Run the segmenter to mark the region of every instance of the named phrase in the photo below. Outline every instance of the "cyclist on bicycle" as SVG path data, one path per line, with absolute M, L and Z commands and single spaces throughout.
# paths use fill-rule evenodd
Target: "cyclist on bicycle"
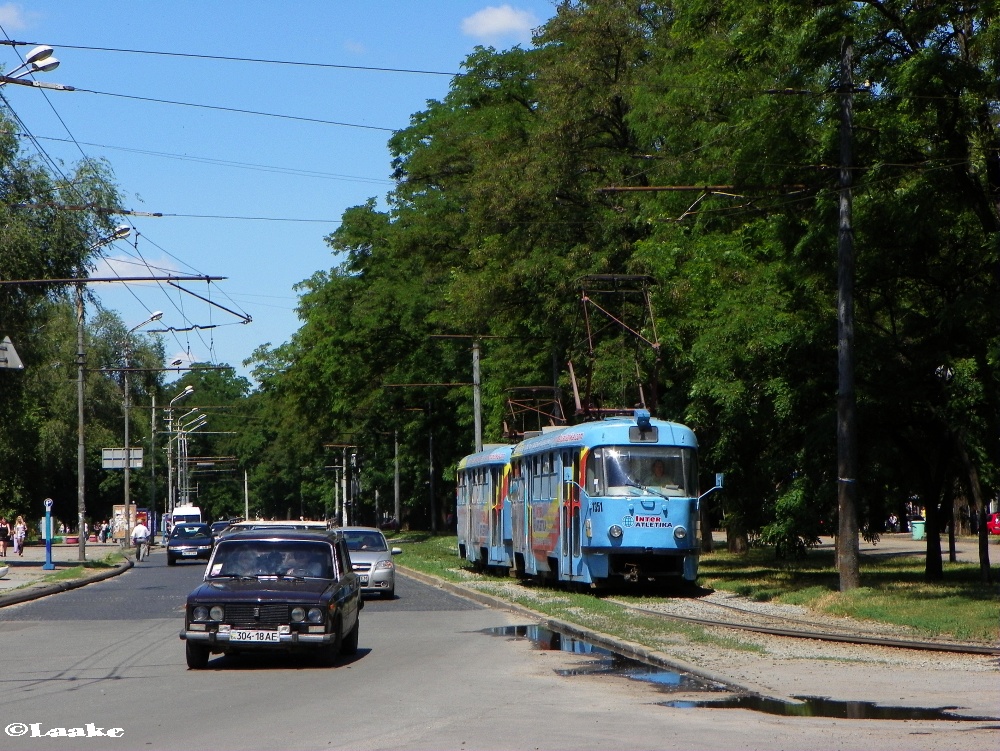
M 140 561 L 142 557 L 143 547 L 147 544 L 150 533 L 149 528 L 140 520 L 133 529 L 131 535 L 132 541 L 136 548 L 136 562 Z

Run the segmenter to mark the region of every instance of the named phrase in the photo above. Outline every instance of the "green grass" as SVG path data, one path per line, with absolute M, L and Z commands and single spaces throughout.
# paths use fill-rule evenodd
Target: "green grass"
M 833 565 L 833 554 L 828 551 L 811 551 L 803 561 L 776 561 L 769 549 L 752 549 L 746 557 L 718 551 L 702 557 L 699 582 L 702 586 L 733 592 L 755 600 L 800 605 L 823 613 L 910 627 L 919 635 L 995 643 L 1000 637 L 1000 599 L 997 595 L 997 586 L 980 584 L 979 564 L 944 562 L 944 575 L 942 581 L 928 582 L 924 576 L 924 558 L 917 556 L 885 559 L 861 556 L 861 587 L 847 592 L 839 592 L 839 577 Z
M 830 551 L 810 551 L 802 561 L 778 561 L 769 549 L 754 548 L 745 557 L 719 551 L 701 557 L 699 584 L 703 587 L 732 592 L 754 600 L 798 605 L 828 614 L 910 627 L 916 636 L 940 637 L 995 644 L 1000 638 L 1000 602 L 996 587 L 979 583 L 979 564 L 945 562 L 943 581 L 926 582 L 923 557 L 861 558 L 861 588 L 839 593 L 839 580 Z M 477 574 L 458 556 L 456 536 L 432 536 L 426 533 L 401 533 L 393 543 L 406 551 L 398 560 L 401 565 L 453 582 L 462 582 L 551 616 L 652 646 L 682 635 L 689 640 L 708 640 L 701 630 L 657 619 L 633 616 L 612 603 L 590 595 L 522 584 L 524 595 L 512 594 L 509 579 Z
M 726 648 L 759 651 L 757 646 L 709 634 L 700 627 L 631 612 L 620 605 L 589 594 L 574 592 L 526 583 L 517 584 L 512 591 L 513 579 L 476 573 L 458 554 L 456 536 L 432 536 L 426 533 L 402 533 L 389 544 L 401 547 L 405 554 L 397 559 L 399 565 L 452 582 L 473 585 L 477 590 L 525 607 L 549 617 L 565 621 L 659 650 L 679 640 Z

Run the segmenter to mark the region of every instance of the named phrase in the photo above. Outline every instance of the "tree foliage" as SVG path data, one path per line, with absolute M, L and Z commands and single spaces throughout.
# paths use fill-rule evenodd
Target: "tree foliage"
M 759 539 L 792 556 L 830 530 L 836 508 L 836 265 L 840 49 L 848 37 L 856 47 L 854 203 L 862 514 L 864 534 L 877 536 L 888 513 L 904 514 L 908 501 L 924 506 L 935 541 L 957 482 L 971 498 L 996 494 L 998 399 L 997 277 L 998 181 L 996 6 L 904 3 L 656 2 L 593 0 L 562 3 L 528 49 L 476 48 L 444 99 L 432 102 L 390 141 L 397 184 L 381 210 L 374 200 L 350 210 L 328 241 L 341 263 L 302 283 L 302 327 L 291 342 L 258 358 L 263 395 L 292 415 L 285 436 L 320 461 L 323 441 L 360 444 L 369 478 L 386 494 L 386 434 L 402 435 L 409 456 L 418 457 L 420 437 L 433 439 L 437 473 L 468 451 L 472 418 L 468 386 L 432 385 L 468 382 L 468 339 L 441 339 L 442 334 L 483 337 L 486 438 L 499 438 L 507 389 L 529 384 L 569 389 L 564 364 L 581 356 L 578 279 L 591 274 L 646 274 L 652 276 L 657 352 L 640 352 L 617 331 L 601 332 L 595 352 L 594 388 L 609 404 L 631 404 L 644 382 L 661 416 L 690 422 L 702 438 L 706 465 L 730 474 L 719 515 L 736 547 Z M 426 506 L 418 460 L 404 460 L 404 490 L 414 513 Z M 438 510 L 449 502 L 439 483 Z

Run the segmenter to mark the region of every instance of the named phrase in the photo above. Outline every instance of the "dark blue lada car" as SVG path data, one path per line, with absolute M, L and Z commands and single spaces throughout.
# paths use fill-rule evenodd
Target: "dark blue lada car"
M 314 652 L 324 664 L 333 665 L 340 654 L 355 654 L 359 642 L 359 611 L 363 605 L 358 577 L 353 571 L 348 549 L 341 533 L 292 530 L 261 530 L 237 533 L 220 540 L 211 554 L 203 583 L 188 595 L 181 639 L 186 641 L 187 666 L 192 669 L 206 668 L 211 653 L 248 653 L 265 651 Z

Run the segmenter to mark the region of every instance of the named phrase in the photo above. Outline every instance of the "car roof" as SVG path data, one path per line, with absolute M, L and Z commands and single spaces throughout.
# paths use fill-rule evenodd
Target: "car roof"
M 339 536 L 339 532 L 335 530 L 323 531 L 284 529 L 259 529 L 255 530 L 245 530 L 237 531 L 222 538 L 220 544 L 232 541 L 266 541 L 270 540 L 291 541 L 313 541 L 334 542 Z
M 381 530 L 374 527 L 357 526 L 337 527 L 336 529 L 342 532 L 354 532 L 377 533 L 382 534 Z
M 235 529 L 258 528 L 288 528 L 305 529 L 309 528 L 326 529 L 328 525 L 325 521 L 309 520 L 246 520 L 229 524 Z

